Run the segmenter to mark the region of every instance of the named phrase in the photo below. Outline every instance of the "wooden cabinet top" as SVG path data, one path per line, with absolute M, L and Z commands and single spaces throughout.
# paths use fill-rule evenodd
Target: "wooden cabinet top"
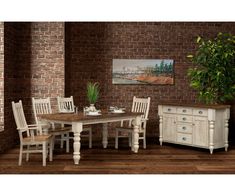
M 160 102 L 159 105 L 175 106 L 188 107 L 203 108 L 218 109 L 222 109 L 229 108 L 232 106 L 228 105 L 214 104 L 200 104 L 190 103 L 192 104 L 188 103 L 183 103 L 167 102 Z

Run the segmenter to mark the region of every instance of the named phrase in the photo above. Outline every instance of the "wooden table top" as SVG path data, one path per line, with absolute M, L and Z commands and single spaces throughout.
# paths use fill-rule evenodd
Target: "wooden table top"
M 84 115 L 84 113 L 80 112 L 76 114 L 74 113 L 62 113 L 44 114 L 38 115 L 40 118 L 48 120 L 57 121 L 77 122 L 85 122 L 94 120 L 98 120 L 115 119 L 119 119 L 124 118 L 122 119 L 129 118 L 134 118 L 140 115 L 142 115 L 142 113 L 125 112 L 126 113 L 113 113 L 105 111 L 103 111 L 102 110 L 101 115 L 92 116 L 90 115 Z

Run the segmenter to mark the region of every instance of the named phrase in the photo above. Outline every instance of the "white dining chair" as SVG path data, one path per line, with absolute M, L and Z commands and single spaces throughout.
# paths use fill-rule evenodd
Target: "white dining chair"
M 138 98 L 135 96 L 134 95 L 133 100 L 131 112 L 139 112 L 144 114 L 142 115 L 141 116 L 141 125 L 139 133 L 139 140 L 143 140 L 143 147 L 145 150 L 146 146 L 146 126 L 148 118 L 149 111 L 150 105 L 150 97 L 146 98 Z M 116 127 L 115 132 L 115 148 L 118 149 L 118 139 L 122 137 L 128 137 L 129 139 L 129 145 L 130 147 L 132 142 L 132 138 L 133 128 L 132 121 L 130 121 L 126 124 L 129 124 L 126 126 L 124 121 L 121 121 L 121 125 L 120 127 Z M 127 135 L 123 134 L 120 135 L 119 132 L 126 133 L 127 133 Z
M 59 97 L 58 95 L 57 99 L 58 107 L 59 112 L 62 113 L 73 113 L 75 112 L 75 108 L 74 103 L 73 96 L 67 97 Z M 83 127 L 83 131 L 82 132 L 81 137 L 88 137 L 89 139 L 89 148 L 92 148 L 92 130 L 91 126 L 87 126 L 87 125 Z M 63 141 L 61 144 L 61 147 L 63 147 Z M 73 137 L 70 137 L 70 139 L 73 139 Z
M 40 115 L 41 114 L 51 114 L 52 112 L 50 100 L 50 98 L 40 98 L 36 99 L 33 97 L 32 99 L 33 111 L 35 119 L 36 124 L 40 124 L 43 130 L 53 135 L 55 139 L 61 141 L 66 142 L 66 152 L 69 152 L 69 132 L 72 132 L 71 127 L 64 127 L 63 125 L 59 124 L 59 126 L 55 126 L 55 124 L 53 123 L 49 123 L 41 120 Z M 53 147 L 54 149 L 54 144 Z
M 42 153 L 43 161 L 43 166 L 46 166 L 46 160 L 49 149 L 49 161 L 52 161 L 53 157 L 53 139 L 52 135 L 49 134 L 43 135 L 41 126 L 37 125 L 38 124 L 28 125 L 26 121 L 22 104 L 22 103 L 21 99 L 19 102 L 12 102 L 12 105 L 13 113 L 15 121 L 19 135 L 20 141 L 20 145 L 19 160 L 18 165 L 21 166 L 22 164 L 22 159 L 23 153 L 26 153 L 26 161 L 30 160 L 29 159 L 29 154 L 32 153 Z
M 73 96 L 67 97 L 59 97 L 58 95 L 57 99 L 58 107 L 59 112 L 62 113 L 73 113 L 75 112 L 75 108 L 74 103 Z

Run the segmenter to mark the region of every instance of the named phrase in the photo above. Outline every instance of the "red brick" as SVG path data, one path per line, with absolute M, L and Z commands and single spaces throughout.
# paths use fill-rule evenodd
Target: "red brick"
M 106 108 L 111 105 L 123 106 L 130 109 L 133 96 L 144 97 L 151 96 L 151 103 L 147 133 L 148 136 L 154 136 L 158 135 L 158 124 L 157 107 L 160 101 L 169 101 L 193 103 L 197 102 L 196 93 L 189 85 L 189 81 L 186 75 L 187 69 L 192 65 L 185 56 L 196 51 L 196 46 L 195 41 L 198 34 L 207 38 L 213 38 L 219 32 L 229 32 L 235 34 L 235 23 L 203 23 L 165 22 L 161 23 L 155 22 L 121 22 L 85 23 L 82 22 L 78 23 L 66 23 L 65 35 L 66 51 L 65 49 L 66 65 L 65 69 L 66 75 L 65 79 L 66 81 L 65 87 L 67 96 L 74 95 L 75 103 L 81 110 L 83 106 L 88 104 L 85 94 L 85 86 L 88 81 L 99 82 L 101 86 L 101 96 L 97 104 L 97 108 Z M 158 59 L 163 58 L 170 59 L 174 59 L 175 73 L 175 81 L 174 85 L 112 85 L 112 58 L 129 59 Z M 235 124 L 235 113 L 232 107 L 232 117 L 230 124 Z

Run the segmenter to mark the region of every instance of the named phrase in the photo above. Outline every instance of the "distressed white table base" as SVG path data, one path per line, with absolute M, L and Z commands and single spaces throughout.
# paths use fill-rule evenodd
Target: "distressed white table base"
M 132 136 L 132 151 L 136 153 L 138 153 L 139 145 L 139 129 L 141 125 L 141 118 L 139 115 L 134 121 L 134 128 Z
M 108 142 L 108 134 L 107 123 L 103 123 L 103 127 L 102 136 L 103 139 L 102 140 L 103 148 L 107 148 Z
M 83 125 L 98 124 L 103 124 L 103 128 L 102 135 L 103 136 L 102 143 L 104 148 L 107 148 L 108 144 L 108 133 L 107 124 L 110 123 L 115 122 L 119 122 L 123 120 L 126 121 L 133 120 L 134 122 L 134 128 L 132 136 L 132 150 L 136 153 L 138 152 L 139 146 L 139 128 L 141 124 L 141 114 L 127 113 L 123 115 L 113 116 L 112 114 L 110 115 L 105 114 L 103 118 L 98 117 L 96 118 L 93 117 L 91 118 L 84 117 L 82 112 L 82 114 L 76 114 L 77 119 L 72 120 L 68 117 L 74 118 L 74 114 L 55 114 L 41 115 L 41 118 L 49 122 L 68 124 L 72 124 L 72 130 L 74 134 L 74 142 L 73 144 L 74 152 L 73 154 L 74 164 L 78 165 L 80 160 L 80 156 L 81 140 L 80 135 L 83 129 Z
M 81 140 L 80 135 L 82 131 L 83 125 L 81 122 L 73 122 L 72 125 L 72 130 L 74 134 L 74 145 L 73 143 L 74 152 L 73 154 L 74 164 L 78 165 L 80 160 L 80 156 Z M 139 115 L 134 121 L 134 128 L 132 136 L 132 146 L 131 148 L 134 153 L 138 153 L 139 145 L 139 128 L 141 124 L 141 118 Z M 107 148 L 108 142 L 108 128 L 107 123 L 103 123 L 102 140 L 103 148 Z
M 82 123 L 77 122 L 73 122 L 72 125 L 72 130 L 74 134 L 74 142 L 73 144 L 74 152 L 73 154 L 74 164 L 79 164 L 80 158 L 80 148 L 81 146 L 80 139 L 81 141 L 80 134 L 82 131 Z

